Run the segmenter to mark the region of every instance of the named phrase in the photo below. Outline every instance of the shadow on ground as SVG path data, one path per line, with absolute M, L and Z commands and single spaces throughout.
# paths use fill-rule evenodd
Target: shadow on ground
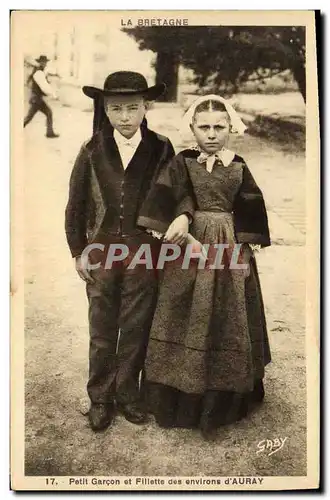
M 253 136 L 266 139 L 276 143 L 281 146 L 281 151 L 291 153 L 298 152 L 300 153 L 305 150 L 305 124 L 300 116 L 294 117 L 290 117 L 290 120 L 284 120 L 278 117 L 258 115 L 248 126 L 248 133 Z

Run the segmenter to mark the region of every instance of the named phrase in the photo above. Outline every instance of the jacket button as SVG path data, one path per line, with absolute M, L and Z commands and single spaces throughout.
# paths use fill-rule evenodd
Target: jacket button
M 122 220 L 125 218 L 123 217 L 125 216 L 121 215 L 118 217 Z
M 123 204 L 120 204 L 120 207 L 121 209 L 125 207 L 124 206 Z

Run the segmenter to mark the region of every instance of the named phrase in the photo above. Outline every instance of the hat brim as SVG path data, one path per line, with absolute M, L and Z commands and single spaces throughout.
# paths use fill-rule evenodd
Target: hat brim
M 166 85 L 162 83 L 148 88 L 144 90 L 136 91 L 138 90 L 107 90 L 101 89 L 91 86 L 84 86 L 82 89 L 84 94 L 89 97 L 93 99 L 99 96 L 105 97 L 123 95 L 121 96 L 135 95 L 139 95 L 144 97 L 150 100 L 154 100 L 161 96 L 166 90 Z

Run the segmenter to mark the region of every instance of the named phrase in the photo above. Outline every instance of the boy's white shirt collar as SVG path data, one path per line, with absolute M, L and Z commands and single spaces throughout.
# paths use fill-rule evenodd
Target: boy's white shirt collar
M 130 138 L 129 139 L 124 136 L 121 134 L 115 129 L 114 130 L 114 138 L 117 144 L 119 145 L 123 145 L 138 146 L 142 138 L 141 132 L 140 128 L 138 128 L 134 135 Z
M 119 152 L 121 157 L 122 164 L 125 171 L 132 158 L 142 138 L 140 127 L 136 132 L 131 138 L 127 138 L 122 135 L 115 129 L 113 135 L 118 147 Z

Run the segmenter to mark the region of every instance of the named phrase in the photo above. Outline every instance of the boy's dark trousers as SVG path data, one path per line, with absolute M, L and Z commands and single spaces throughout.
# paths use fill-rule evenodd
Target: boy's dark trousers
M 137 249 L 143 243 L 153 242 L 157 251 L 161 244 L 137 226 L 137 219 L 157 172 L 174 156 L 174 150 L 169 140 L 141 126 L 142 139 L 129 164 L 124 171 L 119 151 L 113 136 L 113 129 L 107 120 L 102 127 L 81 149 L 71 175 L 69 197 L 66 209 L 66 234 L 72 257 L 80 256 L 88 244 L 99 243 L 122 243 Z M 87 285 L 87 293 L 89 302 L 90 358 L 89 380 L 87 386 L 87 390 L 92 403 L 110 403 L 114 400 L 123 405 L 140 402 L 139 376 L 143 368 L 150 330 L 157 298 L 157 271 L 153 269 L 149 270 L 143 265 L 137 265 L 135 269 L 128 269 L 128 262 L 119 262 L 111 269 L 101 269 L 90 271 L 96 283 Z M 101 259 L 91 259 L 91 263 L 95 264 Z M 107 251 L 101 252 L 103 258 Z
M 87 285 L 87 293 L 89 304 L 90 347 L 89 352 L 89 378 L 87 389 L 90 400 L 94 403 L 110 403 L 115 399 L 119 405 L 141 403 L 139 387 L 139 377 L 143 368 L 152 320 L 156 303 L 158 289 L 157 270 L 147 270 L 145 265 L 138 265 L 133 269 L 128 269 L 128 261 L 114 262 L 112 269 L 101 268 L 90 272 L 96 283 Z M 125 244 L 130 248 L 137 248 L 135 238 L 121 238 L 120 242 Z M 151 237 L 144 235 L 139 242 L 150 242 Z M 155 250 L 158 251 L 158 242 Z

